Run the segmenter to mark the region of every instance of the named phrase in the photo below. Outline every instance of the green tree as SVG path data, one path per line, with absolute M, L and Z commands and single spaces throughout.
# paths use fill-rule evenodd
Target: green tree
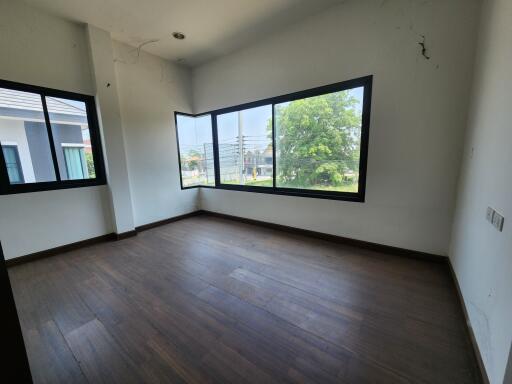
M 92 153 L 90 153 L 86 152 L 85 155 L 89 178 L 95 178 L 96 176 L 95 170 L 93 157 Z
M 200 152 L 196 150 L 189 150 L 184 160 L 185 168 L 189 170 L 195 170 L 200 168 L 199 160 L 200 160 L 202 156 Z
M 315 97 L 298 100 L 276 106 L 275 115 L 276 137 L 276 149 L 279 154 L 277 178 L 281 185 L 306 187 L 323 186 L 339 186 L 343 184 L 346 175 L 350 170 L 357 173 L 360 141 L 361 117 L 360 111 L 356 107 L 360 102 L 347 91 L 343 91 Z M 271 121 L 268 126 L 271 133 Z

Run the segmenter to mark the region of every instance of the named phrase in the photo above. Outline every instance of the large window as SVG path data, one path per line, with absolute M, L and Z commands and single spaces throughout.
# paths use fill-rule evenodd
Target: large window
M 2 149 L 0 156 L 0 193 L 5 194 L 87 186 L 105 183 L 105 177 L 94 100 L 93 96 L 88 96 L 4 81 L 0 81 L 0 142 Z
M 179 145 L 178 151 L 180 166 L 180 175 L 182 188 L 187 188 L 201 186 L 215 186 L 214 160 L 211 119 L 211 115 L 194 116 L 180 113 L 177 112 L 175 121 L 178 141 Z
M 347 192 L 359 192 L 359 176 L 363 99 L 364 87 L 359 87 L 351 89 L 275 104 L 275 116 L 276 168 L 277 172 L 276 185 L 278 187 L 308 190 Z
M 203 135 L 212 147 L 215 182 L 207 185 L 223 189 L 358 201 L 364 201 L 371 97 L 372 77 L 368 76 L 322 87 L 210 112 L 206 115 L 212 122 L 213 137 Z M 180 151 L 182 155 L 186 149 L 180 142 Z M 198 119 L 189 115 L 188 119 Z M 178 121 L 178 131 L 182 130 Z M 182 158 L 182 178 L 184 178 Z

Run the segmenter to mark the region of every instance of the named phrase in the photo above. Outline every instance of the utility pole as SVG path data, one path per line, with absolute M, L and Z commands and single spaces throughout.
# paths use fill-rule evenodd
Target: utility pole
M 207 185 L 209 181 L 208 169 L 208 165 L 207 160 L 208 162 L 207 153 L 207 143 L 203 143 L 204 153 L 204 158 L 203 171 L 205 172 L 206 178 L 206 183 Z
M 239 176 L 240 184 L 244 185 L 245 184 L 244 175 L 244 161 L 243 140 L 243 123 L 242 112 L 238 110 L 238 132 L 239 166 Z

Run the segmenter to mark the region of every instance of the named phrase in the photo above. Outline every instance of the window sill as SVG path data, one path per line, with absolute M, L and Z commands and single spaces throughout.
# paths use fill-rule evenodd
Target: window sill
M 197 188 L 203 188 L 221 190 L 227 190 L 243 192 L 259 193 L 273 195 L 289 196 L 331 200 L 346 201 L 364 203 L 365 201 L 365 196 L 364 192 L 353 193 L 351 192 L 341 192 L 319 191 L 296 189 L 265 187 L 257 187 L 233 185 L 224 185 L 222 184 L 218 186 L 191 186 L 182 188 L 182 190 Z
M 28 193 L 46 191 L 80 188 L 87 187 L 103 185 L 107 184 L 105 180 L 97 179 L 91 179 L 87 180 L 72 180 L 56 182 L 46 182 L 34 183 L 11 185 L 5 186 L 1 192 L 0 190 L 0 195 L 10 195 L 24 193 Z

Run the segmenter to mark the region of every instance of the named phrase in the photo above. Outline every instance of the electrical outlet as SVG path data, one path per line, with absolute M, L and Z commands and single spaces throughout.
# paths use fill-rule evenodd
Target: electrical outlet
M 490 222 L 491 223 L 493 223 L 493 218 L 495 211 L 491 207 L 487 207 L 486 216 L 486 220 Z
M 504 223 L 504 217 L 497 212 L 494 212 L 492 223 L 494 227 L 495 227 L 499 230 L 498 231 L 502 232 Z

